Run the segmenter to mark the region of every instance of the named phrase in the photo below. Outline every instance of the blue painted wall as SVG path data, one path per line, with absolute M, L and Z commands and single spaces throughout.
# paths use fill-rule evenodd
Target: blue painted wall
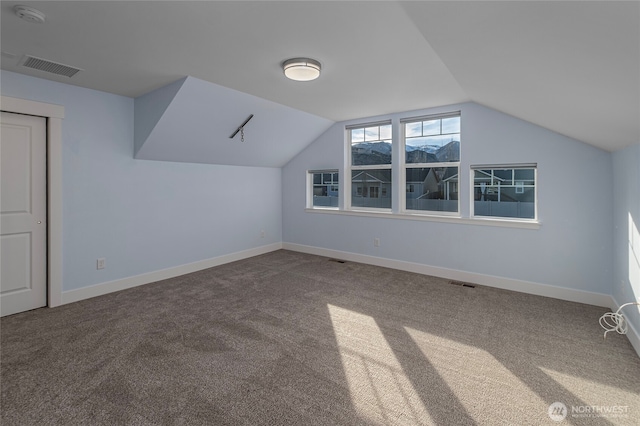
M 527 122 L 474 103 L 464 104 L 337 123 L 283 168 L 283 242 L 293 243 L 417 263 L 425 265 L 606 294 L 611 293 L 613 239 L 611 233 L 613 207 L 611 154 Z M 538 163 L 538 215 L 542 225 L 538 230 L 367 217 L 310 213 L 305 212 L 305 174 L 308 169 L 338 169 L 344 177 L 344 125 L 369 122 L 390 118 L 396 121 L 400 118 L 447 112 L 460 110 L 462 115 L 461 178 L 460 210 L 463 217 L 468 217 L 470 211 L 469 184 L 470 165 L 477 164 Z M 380 238 L 380 247 L 373 247 L 373 237 Z
M 2 95 L 64 105 L 66 117 L 63 121 L 63 288 L 69 290 L 215 257 L 279 241 L 296 243 L 556 286 L 612 294 L 622 304 L 630 293 L 638 294 L 638 281 L 612 286 L 630 275 L 629 262 L 621 262 L 621 253 L 628 257 L 628 211 L 638 227 L 638 147 L 612 154 L 482 106 L 471 103 L 337 123 L 281 169 L 134 160 L 134 99 L 2 71 L 0 79 Z M 538 162 L 539 216 L 542 226 L 538 230 L 305 213 L 306 173 L 308 169 L 338 168 L 343 176 L 344 128 L 346 124 L 451 111 L 462 111 L 462 191 L 468 191 L 470 164 Z M 461 214 L 469 216 L 469 197 L 461 196 Z M 107 258 L 107 268 L 98 272 L 94 267 L 97 257 Z M 373 237 L 381 238 L 381 247 L 373 247 Z M 615 229 L 626 229 L 612 233 L 615 201 Z M 260 239 L 260 230 L 266 230 L 266 239 Z
M 614 224 L 614 270 L 613 295 L 618 304 L 622 304 L 640 300 L 640 143 L 612 153 L 613 162 Z M 640 332 L 640 308 L 633 306 L 625 307 L 623 312 L 633 325 L 637 332 Z
M 164 161 L 262 167 L 281 167 L 332 125 L 333 121 L 206 81 L 189 76 L 183 79 L 136 98 L 134 103 L 136 158 Z M 242 133 L 230 138 L 238 126 L 244 123 L 250 115 L 254 115 L 244 128 L 244 143 Z
M 281 169 L 146 161 L 134 159 L 134 99 L 2 71 L 0 77 L 2 95 L 65 106 L 65 118 L 62 125 L 63 161 L 63 290 L 70 290 L 211 258 L 281 241 Z M 96 270 L 96 258 L 106 257 L 106 270 Z M 267 232 L 265 238 L 260 238 L 260 230 Z

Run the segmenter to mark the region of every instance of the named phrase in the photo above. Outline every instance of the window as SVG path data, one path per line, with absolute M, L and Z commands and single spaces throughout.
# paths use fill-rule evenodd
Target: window
M 309 208 L 337 208 L 339 199 L 338 184 L 339 183 L 338 170 L 322 170 L 320 171 L 308 171 L 308 178 L 309 185 L 308 194 L 308 200 L 307 204 Z
M 354 126 L 347 128 L 350 153 L 351 191 L 350 207 L 358 208 L 391 209 L 392 177 L 391 171 L 392 155 L 392 139 L 391 122 L 385 122 Z
M 458 187 L 460 159 L 460 112 L 451 114 L 425 117 L 402 120 L 405 158 L 404 157 L 405 197 L 405 211 L 459 212 L 459 204 Z
M 535 164 L 527 165 L 479 166 L 472 166 L 473 191 L 473 216 L 528 219 L 536 219 L 536 186 L 537 168 Z
M 537 164 L 473 165 L 467 178 L 468 169 L 462 170 L 465 181 L 461 182 L 461 137 L 462 122 L 460 110 L 446 113 L 404 118 L 389 120 L 345 126 L 345 158 L 342 187 L 343 198 L 340 202 L 345 212 L 339 211 L 334 213 L 352 215 L 398 217 L 408 220 L 480 224 L 484 225 L 535 229 L 539 228 L 537 212 Z M 311 172 L 308 207 L 337 207 L 337 170 Z M 486 218 L 505 219 L 501 220 L 486 220 Z M 492 155 L 484 150 L 483 155 Z

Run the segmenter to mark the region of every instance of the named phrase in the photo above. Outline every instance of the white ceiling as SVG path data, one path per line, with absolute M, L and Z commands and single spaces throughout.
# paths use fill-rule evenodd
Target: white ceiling
M 188 75 L 335 121 L 456 103 L 472 100 L 610 151 L 640 142 L 640 2 L 481 2 L 347 2 L 319 1 L 270 2 L 154 1 L 130 2 L 36 2 L 26 1 L 2 1 L 1 18 L 2 69 L 133 97 L 142 95 Z M 279 65 L 283 60 L 298 56 L 309 56 L 323 63 L 323 75 L 314 82 L 298 83 L 285 80 Z M 20 60 L 25 53 L 85 69 L 70 79 L 20 67 Z M 47 14 L 47 22 L 39 25 L 20 20 L 11 12 L 14 4 L 27 4 Z

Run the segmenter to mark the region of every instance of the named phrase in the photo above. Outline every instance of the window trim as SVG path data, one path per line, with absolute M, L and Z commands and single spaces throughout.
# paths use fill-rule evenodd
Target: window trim
M 541 228 L 542 224 L 540 221 L 522 220 L 504 218 L 480 217 L 471 218 L 455 216 L 417 214 L 403 214 L 390 212 L 353 210 L 350 211 L 337 209 L 328 209 L 316 208 L 314 209 L 305 209 L 306 212 L 311 213 L 330 214 L 361 217 L 367 217 L 387 219 L 406 220 L 446 223 L 461 225 L 473 225 L 525 229 L 536 230 Z
M 539 204 L 538 192 L 539 188 L 538 181 L 538 167 L 537 163 L 506 163 L 502 164 L 483 164 L 471 165 L 469 168 L 470 171 L 469 176 L 470 185 L 469 196 L 469 218 L 475 220 L 506 221 L 524 223 L 540 223 L 538 214 Z M 500 216 L 484 216 L 475 214 L 475 170 L 486 170 L 484 169 L 501 170 L 510 169 L 514 170 L 521 169 L 533 169 L 534 173 L 534 218 L 523 218 Z
M 406 169 L 404 123 L 410 122 L 457 117 L 461 117 L 461 139 L 462 137 L 462 110 L 437 114 L 432 114 L 402 118 L 395 114 L 388 119 L 344 125 L 343 140 L 344 153 L 340 169 L 322 169 L 317 171 L 336 171 L 341 174 L 339 186 L 339 207 L 306 207 L 305 212 L 318 214 L 341 215 L 347 216 L 443 223 L 462 225 L 501 227 L 529 230 L 539 230 L 543 223 L 539 216 L 539 201 L 538 163 L 481 164 L 469 166 L 469 162 L 463 161 L 462 154 L 463 149 L 461 143 L 461 157 L 457 165 L 459 174 L 458 185 L 458 212 L 447 212 L 412 210 L 406 210 Z M 390 198 L 392 202 L 391 209 L 360 207 L 352 207 L 352 175 L 351 130 L 382 125 L 391 125 L 392 159 L 391 164 L 356 166 L 356 169 L 387 169 L 391 171 L 392 179 Z M 523 168 L 534 167 L 535 191 L 535 219 L 492 216 L 474 216 L 474 168 L 488 169 Z M 410 163 L 416 167 L 455 167 L 456 161 L 445 163 Z M 470 203 L 467 207 L 465 195 Z M 392 192 L 398 191 L 399 195 Z M 472 172 L 465 176 L 471 170 Z
M 410 123 L 414 122 L 450 118 L 457 117 L 461 117 L 461 110 L 455 110 L 457 111 L 452 111 L 444 113 L 429 114 L 425 115 L 408 117 L 400 119 L 400 124 Z

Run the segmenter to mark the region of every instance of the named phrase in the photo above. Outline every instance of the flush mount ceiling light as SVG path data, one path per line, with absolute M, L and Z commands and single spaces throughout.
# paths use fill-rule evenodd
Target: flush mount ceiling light
M 45 14 L 36 9 L 35 8 L 23 5 L 16 5 L 13 9 L 16 15 L 22 19 L 29 22 L 34 23 L 44 23 L 46 18 Z
M 282 65 L 284 73 L 287 78 L 297 81 L 310 81 L 318 78 L 320 74 L 321 66 L 319 62 L 313 59 L 307 58 L 295 58 L 284 61 Z

